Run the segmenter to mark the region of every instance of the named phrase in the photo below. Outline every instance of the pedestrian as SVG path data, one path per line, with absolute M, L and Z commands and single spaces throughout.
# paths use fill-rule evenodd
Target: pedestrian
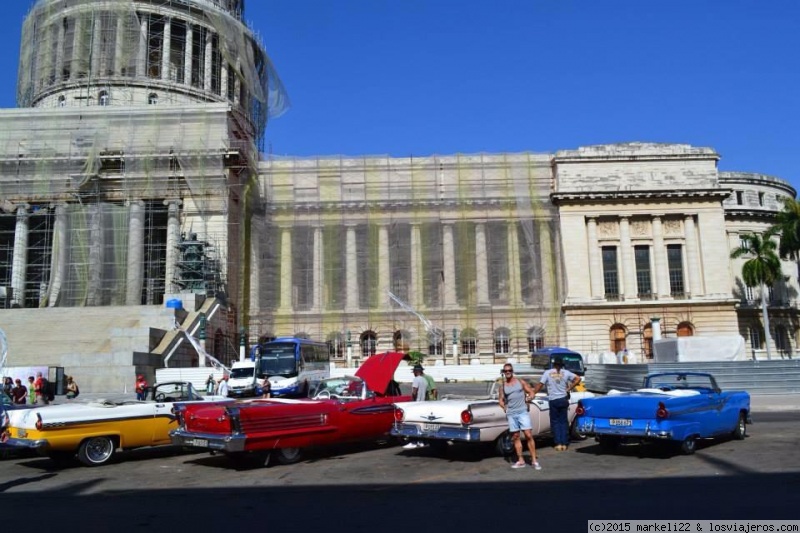
M 511 468 L 524 468 L 526 464 L 524 459 L 520 437 L 520 431 L 524 435 L 531 458 L 532 465 L 537 471 L 542 469 L 537 459 L 534 439 L 531 432 L 531 421 L 529 413 L 530 406 L 529 402 L 535 395 L 534 389 L 525 381 L 514 376 L 513 365 L 506 363 L 502 370 L 504 378 L 502 384 L 503 388 L 498 398 L 500 406 L 506 414 L 509 427 L 509 431 L 518 460 L 513 464 Z
M 37 372 L 36 377 L 34 384 L 36 395 L 36 403 L 41 403 L 44 405 L 49 405 L 50 401 L 49 390 L 49 381 L 45 378 L 43 376 L 41 372 Z
M 412 401 L 426 401 L 426 393 L 428 386 L 428 382 L 423 374 L 424 370 L 421 364 L 415 364 L 412 370 L 415 377 L 412 382 Z M 410 449 L 421 448 L 427 446 L 424 442 L 411 440 L 402 447 L 405 449 Z
M 265 377 L 261 385 L 261 397 L 264 398 L 271 398 L 271 384 L 268 378 L 269 377 Z
M 143 402 L 146 398 L 146 392 L 148 385 L 147 381 L 143 375 L 139 374 L 136 381 L 135 385 L 136 399 Z
M 67 380 L 66 393 L 66 397 L 69 401 L 75 398 L 79 395 L 79 388 L 77 384 L 72 376 L 68 376 Z
M 554 446 L 557 451 L 566 451 L 569 443 L 569 424 L 568 420 L 569 404 L 569 392 L 580 383 L 581 378 L 573 373 L 563 368 L 563 358 L 555 357 L 552 364 L 554 368 L 544 371 L 540 380 L 534 387 L 534 394 L 546 386 L 549 400 L 549 413 L 551 429 L 554 439 Z
M 7 376 L 3 378 L 3 392 L 10 397 L 11 396 L 11 392 L 14 387 L 14 382 L 12 378 Z
M 427 386 L 426 391 L 426 400 L 438 400 L 438 392 L 436 384 L 434 379 L 429 375 L 424 373 L 424 368 L 422 374 L 426 381 Z
M 215 390 L 216 382 L 214 378 L 213 374 L 214 373 L 210 374 L 205 384 L 206 386 L 206 391 L 207 395 L 213 395 Z
M 14 404 L 19 405 L 24 405 L 26 404 L 28 392 L 26 388 L 18 377 L 15 381 L 15 386 L 12 390 L 11 396 Z
M 229 378 L 227 374 L 221 378 L 217 390 L 217 395 L 227 397 L 229 391 L 228 380 Z
M 28 376 L 28 387 L 27 385 L 28 392 L 28 404 L 33 405 L 37 404 L 37 398 L 35 390 L 35 380 L 33 376 Z

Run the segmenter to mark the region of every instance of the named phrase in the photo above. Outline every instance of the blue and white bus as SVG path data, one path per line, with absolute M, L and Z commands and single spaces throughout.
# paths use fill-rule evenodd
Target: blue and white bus
M 292 337 L 280 337 L 261 344 L 256 356 L 259 378 L 269 377 L 272 395 L 282 397 L 304 397 L 322 380 L 330 377 L 330 356 L 329 347 L 327 343 Z

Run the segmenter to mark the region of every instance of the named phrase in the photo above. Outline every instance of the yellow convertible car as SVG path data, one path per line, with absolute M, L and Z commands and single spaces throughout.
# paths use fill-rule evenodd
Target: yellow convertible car
M 220 396 L 200 396 L 189 382 L 178 381 L 158 384 L 153 387 L 146 401 L 132 401 L 115 402 L 100 400 L 43 407 L 9 412 L 9 424 L 0 439 L 7 448 L 32 449 L 57 461 L 72 460 L 76 454 L 80 462 L 87 466 L 99 466 L 110 462 L 117 451 L 123 449 L 170 444 L 169 431 L 178 427 L 172 409 L 174 402 L 221 401 L 226 399 Z

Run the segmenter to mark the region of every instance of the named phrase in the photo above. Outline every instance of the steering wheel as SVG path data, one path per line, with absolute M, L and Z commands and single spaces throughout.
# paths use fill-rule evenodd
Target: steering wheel
M 331 393 L 327 390 L 321 390 L 315 397 L 315 399 L 330 399 L 331 397 Z
M 154 400 L 162 402 L 166 400 L 166 395 L 163 393 L 157 393 Z

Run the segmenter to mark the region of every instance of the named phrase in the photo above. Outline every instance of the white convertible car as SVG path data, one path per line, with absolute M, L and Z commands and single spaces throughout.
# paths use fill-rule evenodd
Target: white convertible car
M 451 396 L 434 401 L 395 403 L 395 422 L 391 431 L 392 436 L 405 437 L 444 449 L 448 442 L 459 443 L 492 443 L 500 455 L 509 455 L 513 449 L 508 432 L 508 425 L 506 417 L 498 402 L 498 393 L 503 380 L 498 380 L 491 385 L 488 396 L 469 398 Z M 530 403 L 530 413 L 532 428 L 532 435 L 537 436 L 550 432 L 548 396 L 540 392 Z M 571 431 L 573 438 L 581 439 L 586 437 L 578 434 L 573 424 L 577 402 L 581 399 L 594 396 L 591 392 L 571 392 L 569 418 Z M 531 376 L 517 375 L 532 385 L 539 381 L 540 375 Z

